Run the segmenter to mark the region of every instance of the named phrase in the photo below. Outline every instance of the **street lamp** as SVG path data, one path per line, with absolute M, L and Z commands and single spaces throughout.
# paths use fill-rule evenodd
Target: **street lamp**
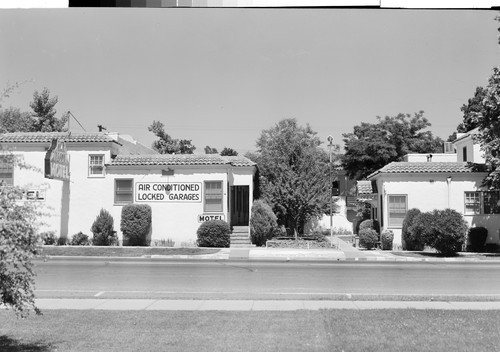
M 330 234 L 331 248 L 333 245 L 333 199 L 332 178 L 332 155 L 333 141 L 334 139 L 330 134 L 327 138 L 328 142 L 329 142 L 328 146 L 329 154 L 329 178 L 330 200 Z

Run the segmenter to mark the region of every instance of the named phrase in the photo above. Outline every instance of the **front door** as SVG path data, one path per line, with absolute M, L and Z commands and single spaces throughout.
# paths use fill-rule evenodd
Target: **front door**
M 230 205 L 231 207 L 230 211 L 231 215 L 231 226 L 249 226 L 249 186 L 231 186 L 231 198 Z

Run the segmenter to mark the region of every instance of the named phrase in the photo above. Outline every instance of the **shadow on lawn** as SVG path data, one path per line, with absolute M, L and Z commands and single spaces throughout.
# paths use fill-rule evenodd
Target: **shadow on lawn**
M 5 335 L 0 335 L 0 351 L 5 352 L 45 352 L 52 351 L 51 345 L 41 342 L 29 343 L 25 343 L 11 338 Z

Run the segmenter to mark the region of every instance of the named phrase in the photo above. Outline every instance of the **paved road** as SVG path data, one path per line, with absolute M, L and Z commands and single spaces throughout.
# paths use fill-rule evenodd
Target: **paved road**
M 329 263 L 311 262 L 305 263 L 289 262 L 209 261 L 109 260 L 77 261 L 73 260 L 38 262 L 36 284 L 38 298 L 64 297 L 69 298 L 139 298 L 164 299 L 335 299 L 341 296 L 386 296 L 411 295 L 436 296 L 443 295 L 458 296 L 477 295 L 481 297 L 491 296 L 500 299 L 500 263 L 351 263 L 345 262 Z

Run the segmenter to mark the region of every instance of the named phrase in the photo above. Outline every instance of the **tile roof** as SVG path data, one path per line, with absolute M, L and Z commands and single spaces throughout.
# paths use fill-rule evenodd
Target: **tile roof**
M 441 173 L 445 172 L 452 173 L 468 173 L 475 172 L 469 167 L 467 162 L 391 162 L 391 163 L 378 170 L 371 174 L 367 177 L 368 179 L 378 174 L 383 173 Z
M 238 157 L 238 160 L 231 160 L 227 157 L 223 157 L 217 154 L 206 154 L 201 155 L 191 154 L 160 154 L 154 155 L 119 155 L 111 162 L 110 166 L 149 166 L 156 165 L 160 166 L 175 165 L 225 165 L 229 164 L 235 166 L 253 166 L 255 164 L 245 157 Z
M 364 194 L 368 194 L 377 193 L 376 186 L 375 182 L 367 180 L 360 180 L 362 181 L 357 181 L 356 185 L 357 187 L 357 194 L 359 195 Z
M 52 132 L 14 132 L 10 133 L 0 134 L 0 142 L 7 143 L 50 143 L 55 138 L 61 139 L 66 142 L 85 142 L 89 143 L 102 142 L 116 142 L 116 141 L 104 133 L 92 132 L 94 133 Z
M 243 156 L 223 156 L 224 159 L 233 166 L 238 167 L 252 166 L 256 165 L 256 163 L 247 158 Z

